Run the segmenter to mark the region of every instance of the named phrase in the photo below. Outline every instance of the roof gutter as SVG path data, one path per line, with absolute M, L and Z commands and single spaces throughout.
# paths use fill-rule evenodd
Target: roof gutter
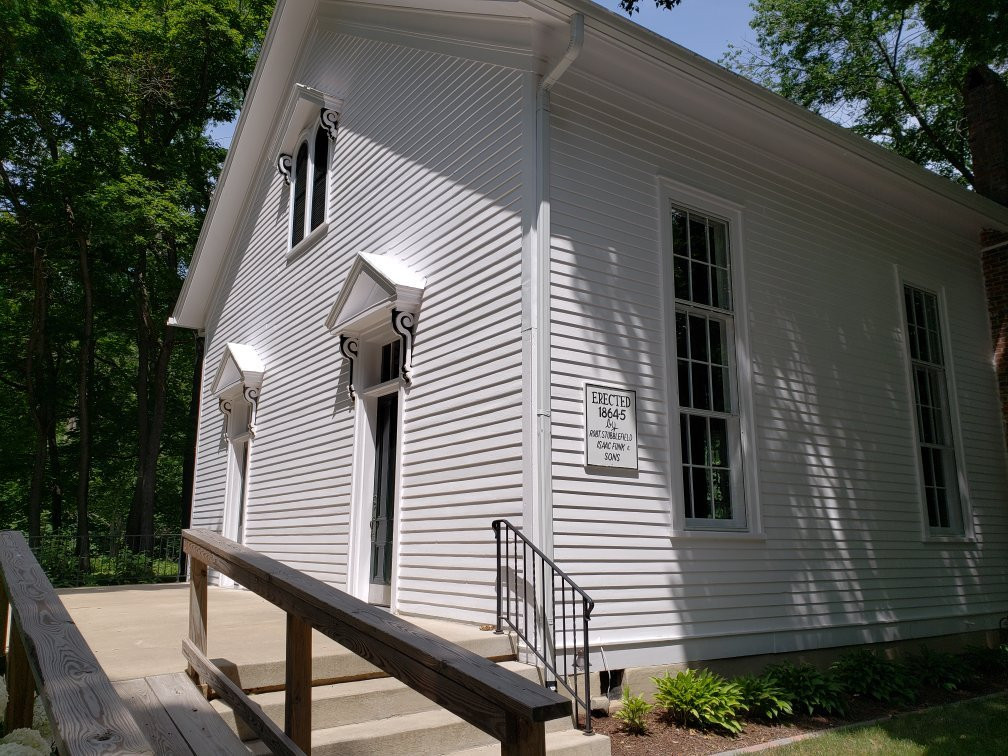
M 550 92 L 581 52 L 584 41 L 584 16 L 581 12 L 571 15 L 569 45 L 561 58 L 542 78 L 536 93 L 536 122 L 535 209 L 534 243 L 532 247 L 532 295 L 533 299 L 532 328 L 534 341 L 533 362 L 535 433 L 534 476 L 535 484 L 532 534 L 533 540 L 549 558 L 553 556 L 552 440 L 551 433 L 551 347 L 550 259 L 551 239 L 550 203 L 550 117 Z

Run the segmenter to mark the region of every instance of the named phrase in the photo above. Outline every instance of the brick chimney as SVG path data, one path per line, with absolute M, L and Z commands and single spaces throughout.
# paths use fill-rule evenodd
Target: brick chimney
M 978 193 L 1008 207 L 1008 86 L 1003 77 L 987 66 L 979 65 L 973 67 L 967 72 L 963 88 L 964 108 L 968 128 L 969 146 L 973 160 L 974 188 Z
M 994 353 L 993 357 L 998 384 L 1004 427 L 1008 433 L 1008 233 L 987 229 L 981 233 L 981 255 Z

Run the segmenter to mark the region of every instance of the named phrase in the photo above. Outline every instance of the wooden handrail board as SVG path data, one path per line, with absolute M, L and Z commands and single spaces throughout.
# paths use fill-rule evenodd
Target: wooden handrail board
M 185 553 L 231 578 L 288 612 L 302 617 L 323 633 L 469 722 L 499 738 L 506 733 L 505 721 L 509 716 L 537 723 L 571 715 L 570 701 L 470 651 L 457 646 L 398 617 L 374 607 L 271 558 L 205 530 L 187 530 L 182 533 Z
M 306 756 L 304 752 L 265 714 L 260 706 L 252 700 L 212 662 L 211 662 L 189 638 L 183 640 L 182 650 L 191 668 L 195 670 L 201 679 L 207 682 L 224 701 L 229 704 L 232 708 L 274 753 L 286 756 Z
M 11 607 L 12 633 L 16 633 L 25 651 L 37 689 L 44 692 L 43 701 L 51 723 L 56 744 L 61 754 L 153 754 L 151 747 L 123 703 L 29 549 L 23 535 L 16 531 L 2 531 L 0 535 L 0 577 Z

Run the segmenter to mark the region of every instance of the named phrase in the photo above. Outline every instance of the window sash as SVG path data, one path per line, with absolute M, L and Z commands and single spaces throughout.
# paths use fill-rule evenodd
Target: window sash
M 928 532 L 937 535 L 955 535 L 963 533 L 962 501 L 959 489 L 957 460 L 952 430 L 948 386 L 944 362 L 939 301 L 936 294 L 904 283 L 904 310 L 907 326 L 906 342 L 910 361 L 910 379 L 914 408 L 915 433 L 924 509 Z
M 291 200 L 290 245 L 292 249 L 325 222 L 328 202 L 329 166 L 330 155 L 328 133 L 319 125 L 313 134 L 303 136 L 299 144 L 294 163 L 293 190 Z
M 692 530 L 744 529 L 747 525 L 741 446 L 741 423 L 737 405 L 737 390 L 731 258 L 729 225 L 724 221 L 672 205 L 670 223 L 674 301 L 672 327 L 675 379 L 675 406 L 673 415 L 679 422 L 679 458 L 677 462 L 683 493 L 681 509 L 685 526 Z

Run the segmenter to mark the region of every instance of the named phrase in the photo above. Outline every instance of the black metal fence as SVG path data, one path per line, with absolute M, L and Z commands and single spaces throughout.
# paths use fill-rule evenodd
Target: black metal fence
M 545 686 L 556 690 L 559 683 L 573 697 L 575 718 L 579 725 L 583 718 L 585 734 L 592 734 L 590 699 L 588 625 L 595 603 L 577 584 L 518 529 L 507 520 L 495 520 L 492 524 L 496 539 L 497 557 L 496 591 L 497 595 L 497 633 L 503 632 L 505 628 L 517 634 L 527 650 L 543 664 Z
M 29 546 L 54 587 L 71 587 L 175 582 L 185 578 L 185 563 L 181 548 L 181 534 L 177 533 L 148 536 L 105 533 L 90 535 L 87 548 L 82 548 L 79 538 L 72 535 L 46 535 L 29 539 Z

